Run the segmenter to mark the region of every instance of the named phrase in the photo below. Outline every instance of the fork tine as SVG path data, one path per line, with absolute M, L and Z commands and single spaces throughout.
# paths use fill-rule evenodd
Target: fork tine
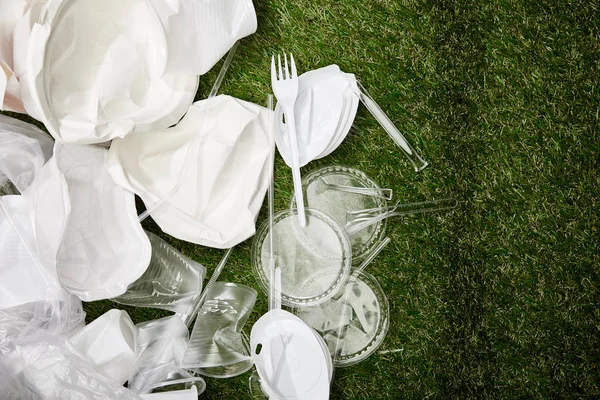
M 282 72 L 282 67 L 280 54 L 278 54 L 278 62 L 279 72 L 278 79 L 280 80 L 285 79 L 285 77 Z
M 297 78 L 297 72 L 294 59 L 293 56 L 294 55 L 290 53 L 290 60 L 292 73 L 291 77 L 294 79 Z
M 276 69 L 275 64 L 275 60 L 274 55 L 272 55 L 271 68 L 271 76 L 272 84 L 277 81 Z
M 290 79 L 290 72 L 288 64 L 288 58 L 286 53 L 284 53 L 285 68 L 285 72 L 286 74 L 285 79 Z

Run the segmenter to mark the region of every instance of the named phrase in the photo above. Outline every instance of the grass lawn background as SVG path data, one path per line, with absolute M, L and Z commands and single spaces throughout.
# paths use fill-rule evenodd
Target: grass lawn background
M 298 0 L 255 0 L 259 26 L 257 34 L 243 40 L 220 92 L 265 105 L 270 86 L 270 54 L 283 51 L 293 52 L 300 72 L 337 63 L 344 71 L 355 73 L 431 166 L 418 174 L 362 105 L 355 122 L 361 132 L 352 132 L 334 154 L 305 166 L 303 174 L 327 164 L 345 164 L 362 170 L 407 202 L 454 197 L 461 203 L 454 212 L 390 219 L 387 228 L 392 242 L 368 269 L 378 279 L 389 297 L 391 322 L 389 333 L 380 350 L 395 350 L 386 354 L 376 354 L 354 367 L 336 370 L 331 399 L 383 398 L 600 398 L 600 259 L 599 255 L 600 143 L 598 139 L 600 63 L 600 7 L 597 1 L 516 1 Z M 259 300 L 246 329 L 267 309 L 267 298 L 259 289 L 250 269 L 250 239 L 237 247 L 220 279 L 247 284 L 259 290 Z M 237 378 L 221 380 L 207 378 L 206 399 L 248 399 L 248 373 Z M 223 252 L 176 240 L 163 234 L 169 243 L 213 271 Z M 88 322 L 114 307 L 127 309 L 135 322 L 168 315 L 157 310 L 127 308 L 108 301 L 85 304 Z M 275 186 L 276 210 L 287 208 L 292 191 L 291 172 L 278 156 Z M 197 99 L 207 97 L 220 64 L 202 79 Z M 160 230 L 151 219 L 144 221 L 144 228 L 159 234 Z

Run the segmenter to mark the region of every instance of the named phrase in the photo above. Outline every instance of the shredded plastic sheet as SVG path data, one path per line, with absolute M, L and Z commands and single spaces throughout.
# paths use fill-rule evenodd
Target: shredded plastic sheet
M 255 221 L 265 196 L 269 178 L 268 165 L 269 143 L 268 139 L 270 112 L 263 107 L 228 96 L 220 95 L 194 104 L 179 124 L 165 131 L 130 136 L 113 141 L 110 151 L 109 171 L 115 182 L 137 194 L 142 198 L 148 209 L 160 204 L 151 215 L 165 233 L 186 241 L 215 248 L 231 248 L 255 234 Z

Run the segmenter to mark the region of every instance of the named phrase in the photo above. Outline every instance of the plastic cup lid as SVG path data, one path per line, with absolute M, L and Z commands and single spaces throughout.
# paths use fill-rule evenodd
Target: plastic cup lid
M 306 209 L 307 223 L 305 229 L 299 226 L 296 210 L 288 210 L 277 213 L 274 217 L 273 248 L 276 265 L 281 268 L 282 290 L 282 303 L 289 306 L 296 306 L 305 304 L 317 304 L 335 295 L 346 281 L 350 269 L 352 256 L 349 239 L 342 228 L 328 216 L 318 211 Z M 268 221 L 260 227 L 253 243 L 252 255 L 254 272 L 261 287 L 268 294 L 269 282 L 269 248 Z M 335 272 L 324 278 L 313 279 L 315 273 L 324 269 Z
M 335 185 L 366 188 L 380 189 L 379 185 L 361 171 L 346 166 L 327 166 L 312 172 L 303 178 L 303 187 L 306 207 L 323 213 L 330 217 L 341 227 L 346 226 L 346 212 L 385 207 L 387 203 L 384 199 L 372 196 L 341 191 L 333 189 L 327 185 Z M 385 233 L 386 219 L 372 225 L 349 237 L 352 248 L 353 261 L 357 262 L 363 258 L 382 240 Z M 291 202 L 291 207 L 295 208 L 295 197 Z
M 329 358 L 315 332 L 297 317 L 283 310 L 272 310 L 260 318 L 252 328 L 251 337 L 251 345 L 252 355 L 259 375 L 261 379 L 261 386 L 268 395 L 282 399 L 327 399 L 329 395 L 330 378 L 332 371 L 327 360 Z
M 304 307 L 295 309 L 294 312 L 306 323 L 323 337 L 333 356 L 337 346 L 338 356 L 333 358 L 335 366 L 347 366 L 355 364 L 365 359 L 377 349 L 383 341 L 387 332 L 389 324 L 389 306 L 387 298 L 378 282 L 372 275 L 362 272 L 349 290 L 347 302 L 345 308 L 343 303 L 344 289 L 326 302 L 315 306 Z M 340 332 L 340 325 L 342 325 L 338 343 L 338 336 Z

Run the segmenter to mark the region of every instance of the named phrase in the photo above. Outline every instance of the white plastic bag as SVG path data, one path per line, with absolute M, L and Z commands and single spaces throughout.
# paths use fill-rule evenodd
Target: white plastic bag
M 35 126 L 4 115 L 0 115 L 0 184 L 7 179 L 11 181 L 18 190 L 22 193 L 30 185 L 45 163 L 52 156 L 53 141 L 49 135 Z
M 66 183 L 56 164 L 55 160 L 51 159 L 46 163 L 30 186 L 20 195 L 0 196 L 0 271 L 0 309 L 9 308 L 23 304 L 38 301 L 48 301 L 54 299 L 63 299 L 67 294 L 60 284 L 56 271 L 56 257 L 62 239 L 70 209 Z

